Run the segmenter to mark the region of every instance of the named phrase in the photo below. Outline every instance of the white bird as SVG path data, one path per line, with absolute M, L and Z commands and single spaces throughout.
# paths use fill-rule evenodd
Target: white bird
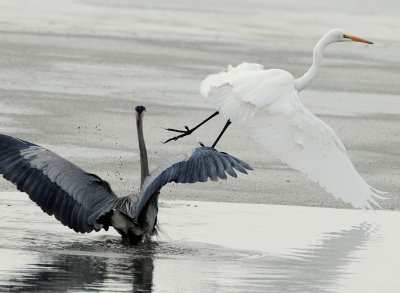
M 324 50 L 328 45 L 336 42 L 351 41 L 373 44 L 372 42 L 347 34 L 340 30 L 335 29 L 326 33 L 315 46 L 313 53 L 313 63 L 309 70 L 300 78 L 295 79 L 291 73 L 280 69 L 273 69 L 265 70 L 261 64 L 243 63 L 235 67 L 229 66 L 227 71 L 207 76 L 201 83 L 200 91 L 203 96 L 209 98 L 218 110 L 208 118 L 192 129 L 185 126 L 186 130 L 166 129 L 168 130 L 183 133 L 166 141 L 176 140 L 189 134 L 209 120 L 220 113 L 229 120 L 212 146 L 214 147 L 231 122 L 247 122 L 251 127 L 255 139 L 264 146 L 272 154 L 293 168 L 307 174 L 310 179 L 316 182 L 335 197 L 339 198 L 357 208 L 372 209 L 371 203 L 379 207 L 376 198 L 382 199 L 383 192 L 377 190 L 370 186 L 358 173 L 349 158 L 343 144 L 332 129 L 325 123 L 305 108 L 298 97 L 298 93 L 310 84 L 316 75 L 321 65 Z

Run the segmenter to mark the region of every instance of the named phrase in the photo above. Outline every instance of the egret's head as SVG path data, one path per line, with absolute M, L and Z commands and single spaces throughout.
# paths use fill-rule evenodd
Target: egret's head
M 326 33 L 325 37 L 328 38 L 330 44 L 331 43 L 336 42 L 351 41 L 360 42 L 368 44 L 373 44 L 373 42 L 356 37 L 352 35 L 347 34 L 343 31 L 339 29 L 334 29 Z

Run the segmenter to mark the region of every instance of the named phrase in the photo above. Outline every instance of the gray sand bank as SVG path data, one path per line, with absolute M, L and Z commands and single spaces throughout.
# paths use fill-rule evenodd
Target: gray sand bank
M 191 136 L 178 142 L 165 145 L 160 143 L 171 136 L 162 127 L 180 128 L 186 125 L 192 126 L 213 112 L 213 108 L 199 95 L 199 83 L 208 74 L 224 70 L 228 64 L 237 64 L 244 61 L 261 63 L 267 68 L 284 68 L 299 77 L 310 66 L 312 48 L 321 35 L 327 30 L 338 25 L 333 21 L 340 12 L 334 10 L 324 18 L 316 18 L 317 26 L 299 26 L 308 19 L 307 7 L 289 15 L 284 4 L 274 3 L 271 8 L 255 0 L 250 5 L 226 8 L 222 4 L 213 10 L 189 8 L 190 2 L 151 2 L 144 7 L 123 2 L 119 8 L 88 1 L 80 3 L 61 1 L 65 7 L 55 5 L 50 1 L 44 14 L 41 7 L 35 7 L 34 18 L 25 18 L 34 4 L 29 2 L 23 8 L 18 4 L 0 3 L 7 16 L 0 25 L 0 132 L 19 137 L 45 146 L 107 180 L 119 195 L 139 189 L 139 170 L 133 108 L 140 103 L 146 106 L 145 131 L 151 167 L 155 167 L 164 160 L 197 146 L 199 141 L 210 145 L 226 122 L 220 117 Z M 335 44 L 327 50 L 323 68 L 311 86 L 300 94 L 305 105 L 333 128 L 344 143 L 354 164 L 364 178 L 374 187 L 389 192 L 389 199 L 381 203 L 385 209 L 400 209 L 399 185 L 400 171 L 400 138 L 397 134 L 400 127 L 400 87 L 398 81 L 400 74 L 399 51 L 400 38 L 395 28 L 398 22 L 395 2 L 387 1 L 386 11 L 365 2 L 364 10 L 340 22 L 340 26 L 349 28 L 350 32 L 378 42 L 376 46 L 367 47 L 356 44 Z M 291 169 L 268 154 L 252 140 L 245 125 L 233 125 L 217 147 L 250 163 L 255 169 L 250 175 L 215 184 L 171 185 L 163 189 L 162 198 L 167 199 L 221 201 L 334 207 L 348 207 L 328 194 L 305 176 Z M 275 13 L 281 13 L 282 20 L 266 23 L 265 17 L 271 17 Z M 14 190 L 12 185 L 2 180 L 0 190 Z M 349 3 L 350 12 L 357 7 L 354 2 Z M 324 9 L 313 6 L 316 15 Z M 368 15 L 376 12 L 375 17 L 368 19 Z M 293 19 L 284 25 L 284 19 Z

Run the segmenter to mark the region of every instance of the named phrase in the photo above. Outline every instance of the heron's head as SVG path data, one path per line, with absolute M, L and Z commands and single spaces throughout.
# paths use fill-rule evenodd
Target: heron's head
M 323 38 L 326 38 L 328 41 L 328 43 L 340 42 L 349 41 L 360 42 L 368 44 L 373 44 L 373 42 L 345 33 L 343 30 L 339 29 L 332 29 L 334 30 L 330 30 L 328 33 L 327 32 Z
M 123 239 L 127 240 L 129 244 L 135 245 L 136 244 L 146 242 L 150 240 L 151 236 L 156 235 L 157 233 L 156 227 L 155 229 L 156 224 L 152 225 L 148 223 L 142 223 L 142 225 L 134 224 L 134 226 L 130 228 L 127 234 L 123 234 Z
M 146 205 L 144 209 L 140 214 L 137 220 L 129 217 L 122 213 L 114 212 L 112 220 L 112 224 L 122 236 L 125 241 L 129 244 L 134 245 L 140 243 L 146 242 L 150 240 L 151 236 L 157 235 L 157 216 L 158 210 L 157 201 L 150 200 L 149 204 Z
M 137 121 L 141 121 L 141 120 L 143 116 L 146 111 L 146 108 L 144 106 L 140 105 L 135 107 L 136 115 L 136 119 Z
M 135 111 L 140 115 L 144 112 L 146 112 L 146 108 L 144 106 L 140 105 L 135 107 Z
M 137 201 L 130 201 L 134 205 L 134 209 L 130 213 L 135 216 L 133 218 L 117 211 L 113 213 L 112 224 L 122 236 L 124 240 L 128 242 L 128 244 L 136 244 L 148 241 L 150 237 L 157 234 L 157 230 L 158 198 L 158 194 L 156 194 L 150 198 L 140 212 L 136 208 Z M 132 196 L 139 199 L 140 195 L 138 194 Z M 130 209 L 133 207 L 131 205 Z

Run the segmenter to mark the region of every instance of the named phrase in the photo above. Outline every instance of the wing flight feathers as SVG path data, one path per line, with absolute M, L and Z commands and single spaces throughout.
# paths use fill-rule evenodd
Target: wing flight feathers
M 103 227 L 89 220 L 90 215 L 102 207 L 111 200 L 117 197 L 112 191 L 108 183 L 96 175 L 87 173 L 77 166 L 54 153 L 37 145 L 15 138 L 6 135 L 0 134 L 0 172 L 4 178 L 14 183 L 20 191 L 25 192 L 29 195 L 30 199 L 37 203 L 43 211 L 50 215 L 54 215 L 61 223 L 78 232 L 85 233 L 94 230 L 98 231 Z
M 335 197 L 339 198 L 357 208 L 372 209 L 372 205 L 379 206 L 375 199 L 381 199 L 380 192 L 368 185 L 359 174 L 348 157 L 345 147 L 332 129 L 303 106 L 297 96 L 297 92 L 293 91 L 287 99 L 281 99 L 267 108 L 259 109 L 253 119 L 249 120 L 255 139 L 267 148 L 269 152 L 293 168 L 307 174 L 309 178 L 324 188 Z
M 145 180 L 140 194 L 140 198 L 135 210 L 136 220 L 139 218 L 140 214 L 147 202 L 153 194 L 157 193 L 164 185 L 170 182 L 185 183 L 205 182 L 210 178 L 213 182 L 219 179 L 227 179 L 226 173 L 233 177 L 237 177 L 236 171 L 247 174 L 246 170 L 253 170 L 248 164 L 226 153 L 220 152 L 213 148 L 209 147 L 199 147 L 177 157 L 173 160 L 166 162 L 150 173 Z

